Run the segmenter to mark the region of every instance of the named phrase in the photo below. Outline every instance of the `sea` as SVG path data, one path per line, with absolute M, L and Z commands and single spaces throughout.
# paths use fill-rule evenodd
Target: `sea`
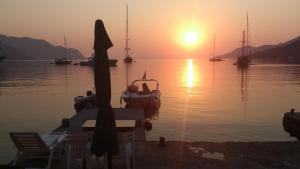
M 159 110 L 149 118 L 153 126 L 152 130 L 146 133 L 147 140 L 157 140 L 162 136 L 168 141 L 172 140 L 191 141 L 211 141 L 216 142 L 239 141 L 285 141 L 296 140 L 283 130 L 282 121 L 283 115 L 291 109 L 300 110 L 300 65 L 270 64 L 254 64 L 245 69 L 239 69 L 233 65 L 233 60 L 227 60 L 220 62 L 210 62 L 206 59 L 148 59 L 136 58 L 136 61 L 126 66 L 120 58 L 116 67 L 111 67 L 112 98 L 111 103 L 113 107 L 125 107 L 124 102 L 120 104 L 120 97 L 126 86 L 134 80 L 142 78 L 146 71 L 146 77 L 156 79 L 159 83 L 159 89 L 161 93 L 161 105 Z M 41 134 L 51 131 L 61 123 L 61 119 L 71 117 L 76 113 L 74 109 L 74 97 L 86 94 L 87 91 L 94 91 L 94 71 L 92 67 L 85 67 L 77 65 L 57 66 L 50 63 L 54 61 L 9 61 L 5 60 L 0 65 L 0 163 L 5 163 L 14 158 L 16 151 L 8 133 L 12 131 L 33 131 Z M 156 87 L 154 83 L 151 87 Z

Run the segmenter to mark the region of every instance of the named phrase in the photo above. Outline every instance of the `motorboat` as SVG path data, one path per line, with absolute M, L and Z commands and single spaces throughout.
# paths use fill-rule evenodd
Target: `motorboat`
M 158 110 L 159 110 L 161 103 L 160 99 L 161 93 L 159 89 L 159 84 L 157 80 L 153 79 L 148 79 L 144 78 L 142 79 L 133 81 L 122 94 L 121 97 L 121 103 L 122 105 L 122 100 L 126 103 L 125 108 L 134 107 L 140 107 L 144 108 L 145 112 L 145 117 L 149 117 L 153 115 L 154 114 L 158 114 Z M 74 98 L 74 107 L 77 113 L 81 112 L 84 109 L 88 109 L 92 108 L 96 106 L 96 94 L 91 91 L 87 91 L 87 92 L 86 96 L 78 96 Z M 152 86 L 150 87 L 155 89 L 151 90 L 148 86 L 148 84 Z M 139 90 L 140 85 L 141 86 L 141 90 Z
M 125 101 L 127 105 L 127 107 L 142 107 L 146 109 L 152 108 L 157 109 L 159 109 L 161 103 L 160 100 L 161 93 L 159 89 L 159 84 L 157 80 L 153 79 L 148 79 L 144 78 L 140 80 L 134 80 L 121 95 L 121 99 Z M 154 86 L 155 86 L 153 90 L 151 90 L 147 85 L 151 83 L 153 87 Z
M 86 61 L 80 61 L 80 66 L 93 66 L 94 64 L 94 57 L 93 56 L 87 59 L 89 60 Z M 113 67 L 117 66 L 117 64 L 118 60 L 116 59 L 109 59 L 109 66 Z
M 76 112 L 78 113 L 82 110 L 86 108 L 91 108 L 96 106 L 96 94 L 91 91 L 87 91 L 87 92 L 86 96 L 78 96 L 74 98 L 74 107 Z

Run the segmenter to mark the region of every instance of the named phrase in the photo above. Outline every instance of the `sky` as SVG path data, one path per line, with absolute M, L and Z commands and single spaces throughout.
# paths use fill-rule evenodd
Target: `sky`
M 50 0 L 46 1 L 36 0 L 1 0 L 0 5 L 0 34 L 21 37 L 29 37 L 39 39 L 44 39 L 55 45 L 63 45 L 63 39 L 65 35 L 67 39 L 68 47 L 77 48 L 88 58 L 93 51 L 94 31 L 94 23 L 96 19 L 102 19 L 106 27 L 108 33 L 114 45 L 109 51 L 110 58 L 120 58 L 124 56 L 125 38 L 126 8 L 126 4 L 128 4 L 129 10 L 129 40 L 132 56 L 137 58 L 141 57 L 148 58 L 205 58 L 209 57 L 211 50 L 213 34 L 216 33 L 216 54 L 222 54 L 240 46 L 242 30 L 246 27 L 246 13 L 249 12 L 251 39 L 251 45 L 256 46 L 267 44 L 276 44 L 296 37 L 300 35 L 299 0 L 217 0 L 142 0 L 90 0 L 86 1 L 82 0 Z M 196 45 L 190 46 L 185 45 L 182 37 L 185 32 L 192 29 L 199 33 L 199 40 Z

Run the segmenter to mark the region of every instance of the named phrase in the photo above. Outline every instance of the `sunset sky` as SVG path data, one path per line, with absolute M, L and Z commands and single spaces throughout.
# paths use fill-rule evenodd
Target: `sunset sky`
M 285 41 L 300 35 L 300 20 L 299 15 L 300 1 L 298 0 L 221 0 L 144 0 L 112 0 L 108 1 L 100 0 L 50 0 L 46 1 L 34 0 L 1 0 L 0 5 L 0 34 L 12 36 L 26 36 L 39 39 L 44 39 L 56 45 L 63 45 L 63 37 L 67 36 L 68 47 L 78 48 L 85 56 L 90 56 L 92 52 L 94 21 L 99 18 L 103 20 L 114 45 L 109 51 L 111 58 L 119 58 L 124 56 L 126 4 L 129 4 L 129 26 L 130 46 L 132 50 L 133 57 L 161 58 L 168 57 L 176 58 L 185 57 L 188 49 L 191 57 L 196 58 L 205 58 L 209 57 L 212 43 L 213 35 L 216 31 L 216 53 L 221 54 L 239 46 L 239 42 L 241 38 L 241 33 L 246 24 L 246 12 L 249 11 L 251 38 L 252 45 L 257 46 L 265 44 L 274 44 Z M 184 44 L 183 33 L 191 29 L 195 31 L 199 34 L 199 42 L 191 47 Z

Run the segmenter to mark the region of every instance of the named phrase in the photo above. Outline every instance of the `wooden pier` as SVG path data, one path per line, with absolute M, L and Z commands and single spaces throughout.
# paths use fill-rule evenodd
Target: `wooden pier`
M 223 143 L 205 142 L 196 142 L 166 141 L 164 146 L 160 146 L 158 141 L 147 141 L 144 128 L 144 113 L 143 109 L 139 109 L 133 108 L 129 109 L 119 108 L 113 108 L 116 120 L 135 120 L 139 121 L 139 125 L 135 128 L 136 142 L 136 169 L 181 169 L 185 168 L 194 169 L 212 169 L 216 168 L 229 169 L 235 168 L 254 169 L 272 168 L 285 169 L 292 169 L 299 168 L 300 148 L 300 143 L 295 141 L 285 142 L 227 142 Z M 82 111 L 69 118 L 69 127 L 60 127 L 54 130 L 53 133 L 63 133 L 67 131 L 82 131 L 82 125 L 88 120 L 96 120 L 97 115 L 97 111 L 96 107 L 91 109 L 85 109 Z M 51 169 L 66 169 L 66 159 L 65 152 L 60 160 L 53 161 Z M 114 157 L 113 158 L 113 169 L 121 169 L 126 168 L 126 162 Z M 101 166 L 97 165 L 95 156 L 93 156 L 89 162 L 89 169 L 104 169 L 103 162 L 101 162 Z M 72 169 L 83 169 L 83 160 L 72 160 Z
M 135 137 L 137 141 L 144 141 L 146 140 L 144 126 L 144 110 L 141 108 L 113 108 L 114 113 L 116 121 L 117 120 L 136 120 L 137 124 L 135 130 Z M 60 127 L 54 130 L 54 132 L 73 131 L 82 131 L 82 125 L 88 120 L 96 120 L 97 116 L 97 108 L 92 108 L 90 109 L 84 109 L 70 118 L 69 121 L 69 127 L 67 128 L 62 128 Z

